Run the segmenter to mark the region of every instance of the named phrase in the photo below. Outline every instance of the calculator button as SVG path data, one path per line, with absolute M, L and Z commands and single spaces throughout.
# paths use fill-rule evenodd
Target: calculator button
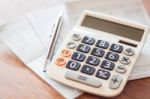
M 74 49 L 76 47 L 76 43 L 72 41 L 69 41 L 66 45 L 66 47 L 70 49 Z
M 123 46 L 116 44 L 112 44 L 110 48 L 110 50 L 116 52 L 121 53 L 123 50 Z
M 93 48 L 92 52 L 91 53 L 92 55 L 100 57 L 104 57 L 103 56 L 105 53 L 105 51 L 99 48 Z
M 115 71 L 121 74 L 125 73 L 127 71 L 126 66 L 122 65 L 120 65 L 116 67 Z
M 71 52 L 69 50 L 65 49 L 61 51 L 61 55 L 64 57 L 68 57 L 71 56 Z
M 61 66 L 65 65 L 66 62 L 65 59 L 61 58 L 57 58 L 55 62 L 56 65 Z
M 115 65 L 114 63 L 106 60 L 104 60 L 101 65 L 101 69 L 102 68 L 109 70 L 113 70 L 113 69 Z
M 110 44 L 106 41 L 102 40 L 98 40 L 96 44 L 96 46 L 102 48 L 107 49 L 109 45 Z
M 79 34 L 73 34 L 72 39 L 75 41 L 79 41 L 81 39 L 81 35 Z
M 67 63 L 66 68 L 74 70 L 78 70 L 80 68 L 81 64 L 79 62 L 71 61 L 71 60 Z
M 72 56 L 72 59 L 75 60 L 80 61 L 80 62 L 84 61 L 84 60 L 86 56 L 83 54 L 78 52 L 74 52 Z
M 116 53 L 112 52 L 108 52 L 105 58 L 112 61 L 117 61 L 119 57 L 120 56 Z
M 110 72 L 100 69 L 99 69 L 97 73 L 96 72 L 96 77 L 101 78 L 105 80 L 107 80 L 110 76 Z
M 82 43 L 89 44 L 89 45 L 93 45 L 95 41 L 95 39 L 91 37 L 86 36 L 82 39 Z
M 129 48 L 127 48 L 126 50 L 125 48 L 124 54 L 126 54 L 128 56 L 133 56 L 135 53 L 133 49 Z
M 95 68 L 87 65 L 84 65 L 81 70 L 81 72 L 86 74 L 91 75 L 95 72 Z
M 99 86 L 100 88 L 102 84 L 99 80 L 89 76 L 88 77 L 80 74 L 76 72 L 71 71 L 67 71 L 65 74 L 65 78 L 67 78 L 67 79 L 75 81 L 81 83 L 86 84 L 90 86 L 98 88 Z
M 118 75 L 114 75 L 111 79 L 110 84 L 109 82 L 109 86 L 111 89 L 115 89 L 119 88 L 120 85 L 122 81 L 122 77 Z
M 92 65 L 96 66 L 100 63 L 100 59 L 98 59 L 98 58 L 93 56 L 89 56 L 86 61 L 86 63 Z
M 90 50 L 91 49 L 90 46 L 85 45 L 83 44 L 79 44 L 78 48 L 77 46 L 77 51 L 84 52 L 84 53 L 88 53 Z
M 121 63 L 125 65 L 131 64 L 129 63 L 131 62 L 129 57 L 123 56 L 120 60 Z

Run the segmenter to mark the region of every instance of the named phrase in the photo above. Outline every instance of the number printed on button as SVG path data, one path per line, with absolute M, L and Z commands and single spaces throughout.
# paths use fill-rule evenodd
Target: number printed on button
M 80 68 L 81 64 L 78 62 L 76 62 L 71 60 L 69 61 L 68 62 L 66 66 L 66 68 L 74 70 L 78 70 Z
M 116 44 L 112 44 L 110 48 L 110 50 L 116 52 L 121 53 L 123 50 L 123 46 Z
M 109 70 L 113 70 L 113 69 L 115 66 L 116 65 L 112 62 L 105 60 L 104 60 L 101 65 L 101 69 L 102 68 Z
M 85 36 L 82 41 L 82 43 L 89 44 L 89 45 L 93 45 L 95 41 L 95 39 L 91 37 Z
M 105 53 L 105 51 L 99 48 L 93 48 L 93 49 L 91 53 L 92 55 L 100 57 L 103 57 Z
M 84 52 L 84 53 L 88 53 L 90 50 L 91 49 L 90 46 L 85 45 L 83 44 L 79 44 L 78 49 L 77 47 L 77 51 Z
M 119 57 L 120 56 L 116 53 L 112 52 L 108 52 L 105 58 L 112 61 L 117 61 Z
M 75 60 L 80 61 L 80 62 L 84 61 L 84 60 L 86 56 L 83 54 L 78 52 L 74 52 L 72 56 L 72 59 Z
M 92 65 L 96 66 L 100 63 L 100 59 L 96 57 L 92 56 L 89 56 L 86 61 L 86 63 Z
M 96 46 L 102 48 L 107 49 L 109 45 L 110 44 L 106 41 L 102 40 L 98 40 L 96 44 Z

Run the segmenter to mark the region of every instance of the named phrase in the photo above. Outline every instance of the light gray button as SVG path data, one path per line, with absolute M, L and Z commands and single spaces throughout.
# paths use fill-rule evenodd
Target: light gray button
M 110 84 L 109 82 L 109 86 L 111 89 L 115 89 L 119 88 L 120 85 L 122 81 L 122 77 L 118 75 L 114 75 L 111 79 Z
M 120 65 L 116 67 L 115 71 L 122 74 L 126 72 L 127 71 L 126 66 L 122 65 Z
M 129 48 L 128 48 L 124 50 L 124 54 L 126 54 L 128 56 L 133 56 L 135 53 L 133 49 Z
M 67 48 L 72 49 L 76 47 L 76 43 L 72 41 L 69 41 L 66 45 Z
M 81 35 L 79 34 L 73 34 L 72 39 L 75 41 L 79 41 L 81 39 Z
M 131 64 L 130 63 L 131 61 L 129 57 L 123 56 L 120 60 L 121 63 L 125 65 Z
M 65 74 L 65 78 L 78 82 L 86 84 L 93 87 L 100 87 L 102 85 L 100 81 L 97 79 L 93 78 L 89 76 L 88 77 L 72 71 L 67 71 Z

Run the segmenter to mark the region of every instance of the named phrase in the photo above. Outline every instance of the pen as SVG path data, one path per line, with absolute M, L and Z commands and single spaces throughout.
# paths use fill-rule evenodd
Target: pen
M 61 11 L 54 25 L 52 30 L 52 34 L 50 35 L 51 41 L 50 39 L 50 44 L 47 56 L 45 62 L 43 69 L 43 72 L 46 72 L 47 68 L 47 66 L 50 62 L 52 59 L 54 51 L 56 45 L 56 41 L 57 41 L 60 30 L 62 25 L 62 23 L 63 19 L 62 21 L 63 17 L 62 19 L 63 11 Z

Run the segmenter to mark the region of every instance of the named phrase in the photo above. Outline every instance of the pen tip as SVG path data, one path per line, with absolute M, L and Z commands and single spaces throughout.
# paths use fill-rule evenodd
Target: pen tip
M 44 65 L 43 72 L 46 72 L 47 70 L 47 65 L 50 63 L 48 62 L 50 61 L 46 60 Z

